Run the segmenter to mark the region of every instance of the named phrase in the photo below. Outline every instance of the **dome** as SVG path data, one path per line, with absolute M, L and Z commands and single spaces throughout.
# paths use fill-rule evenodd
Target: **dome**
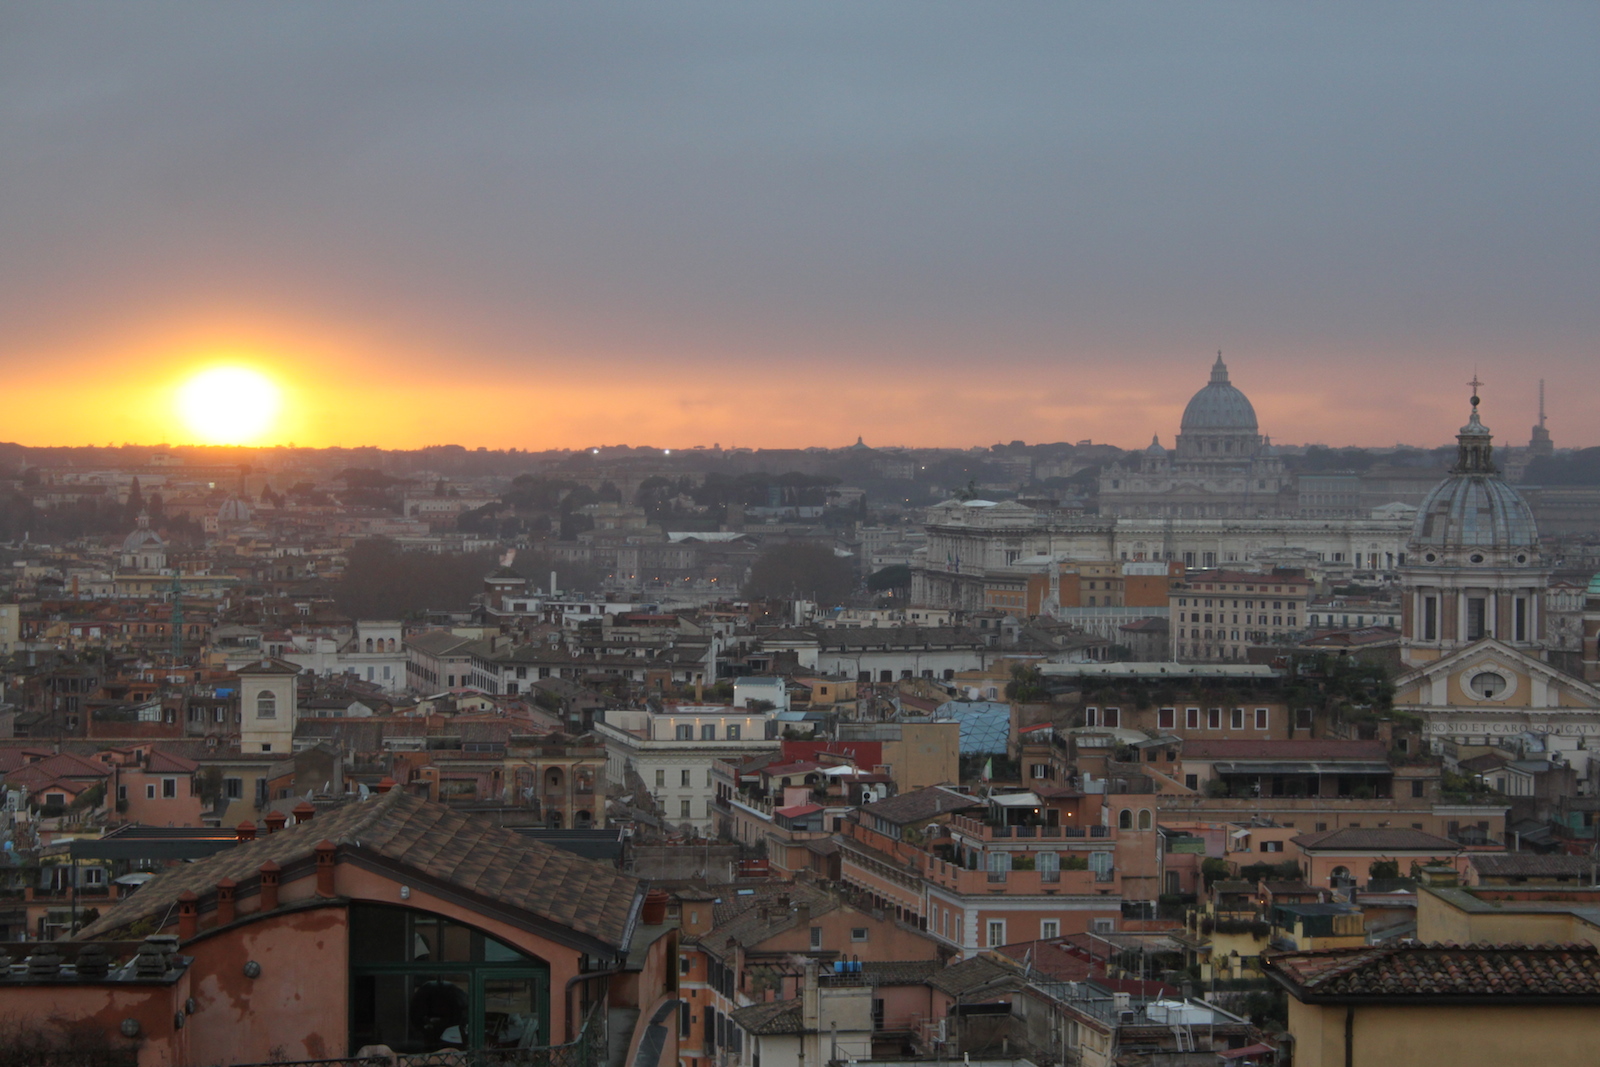
M 220 524 L 229 525 L 246 523 L 251 520 L 253 513 L 248 504 L 235 495 L 222 504 L 218 511 L 217 518 Z
M 123 553 L 135 553 L 146 547 L 163 548 L 165 543 L 158 533 L 149 527 L 149 516 L 145 513 L 140 513 L 137 528 L 125 538 L 122 548 Z
M 1226 366 L 1219 352 L 1209 383 L 1193 396 L 1186 407 L 1181 422 L 1181 432 L 1188 433 L 1199 431 L 1217 431 L 1255 434 L 1259 428 L 1252 404 L 1244 394 L 1230 383 Z
M 1452 475 L 1432 490 L 1418 509 L 1411 539 L 1421 548 L 1451 549 L 1460 547 L 1535 548 L 1538 542 L 1537 528 L 1529 505 L 1515 490 L 1495 475 Z
M 1167 450 L 1159 444 L 1159 435 L 1153 435 L 1151 444 L 1144 450 L 1145 454 L 1154 457 L 1165 458 L 1167 455 Z
M 1431 491 L 1418 509 L 1411 541 L 1420 550 L 1433 549 L 1480 548 L 1537 550 L 1538 534 L 1531 508 L 1518 492 L 1502 480 L 1492 461 L 1492 435 L 1478 418 L 1478 397 L 1473 395 L 1471 416 L 1458 435 L 1458 459 L 1450 474 Z

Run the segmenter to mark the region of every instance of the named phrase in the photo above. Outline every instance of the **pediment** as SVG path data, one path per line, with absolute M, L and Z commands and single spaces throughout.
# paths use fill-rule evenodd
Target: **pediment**
M 1573 706 L 1600 707 L 1600 689 L 1562 672 L 1531 655 L 1493 639 L 1485 639 L 1403 674 L 1396 682 L 1395 702 L 1399 705 L 1443 706 L 1465 704 L 1483 708 L 1525 706 L 1544 707 Z M 1493 689 L 1495 676 L 1502 679 L 1498 690 L 1491 695 L 1482 695 Z

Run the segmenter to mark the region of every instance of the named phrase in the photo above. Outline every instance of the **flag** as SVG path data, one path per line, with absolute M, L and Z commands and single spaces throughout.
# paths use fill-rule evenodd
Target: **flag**
M 982 780 L 987 781 L 992 780 L 993 768 L 993 761 L 992 756 L 986 762 L 982 774 Z

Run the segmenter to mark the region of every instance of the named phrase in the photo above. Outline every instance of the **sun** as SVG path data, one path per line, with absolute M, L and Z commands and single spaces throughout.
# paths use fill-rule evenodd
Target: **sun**
M 210 444 L 243 444 L 256 442 L 275 426 L 282 401 L 281 389 L 269 378 L 256 370 L 235 366 L 220 366 L 201 371 L 190 378 L 178 389 L 177 402 L 178 413 L 189 430 L 200 441 Z

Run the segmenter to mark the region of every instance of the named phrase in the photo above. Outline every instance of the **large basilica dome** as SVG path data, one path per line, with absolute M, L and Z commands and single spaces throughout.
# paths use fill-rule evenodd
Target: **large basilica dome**
M 1210 381 L 1193 396 L 1186 407 L 1182 418 L 1181 429 L 1183 433 L 1199 432 L 1256 433 L 1258 429 L 1257 418 L 1251 403 L 1244 393 L 1230 383 L 1227 368 L 1220 353 L 1211 371 Z

